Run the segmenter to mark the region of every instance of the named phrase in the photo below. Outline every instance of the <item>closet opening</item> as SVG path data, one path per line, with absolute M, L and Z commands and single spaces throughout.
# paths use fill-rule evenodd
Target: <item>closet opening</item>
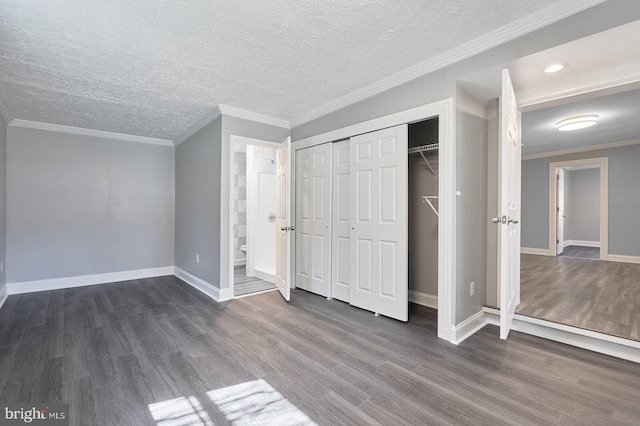
M 408 125 L 408 165 L 409 169 L 408 176 L 408 271 L 409 301 L 421 305 L 434 309 L 438 309 L 438 228 L 439 206 L 439 120 L 438 117 L 414 123 Z

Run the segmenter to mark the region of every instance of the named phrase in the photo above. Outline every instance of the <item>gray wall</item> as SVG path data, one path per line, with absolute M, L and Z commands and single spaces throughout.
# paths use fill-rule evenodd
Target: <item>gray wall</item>
M 172 266 L 174 261 L 174 148 L 168 147 L 9 126 L 7 156 L 7 221 L 6 226 L 7 282 L 19 282 L 150 268 Z
M 176 179 L 175 250 L 175 266 L 219 288 L 220 258 L 220 147 L 222 118 L 219 117 L 176 147 L 175 161 Z M 200 261 L 196 264 L 196 254 L 200 255 Z
M 587 158 L 608 157 L 609 161 L 609 254 L 615 255 L 640 256 L 640 227 L 635 226 L 640 213 L 640 169 L 640 145 L 630 146 L 557 157 L 526 160 L 522 162 L 522 247 L 548 249 L 549 201 L 549 162 Z
M 568 172 L 565 177 L 565 213 L 567 217 L 565 220 L 565 240 L 574 240 L 596 242 L 600 242 L 600 169 L 587 169 L 583 170 L 576 170 Z
M 7 131 L 7 125 L 0 114 L 0 262 L 2 262 L 2 271 L 0 271 L 0 294 L 3 294 L 3 289 L 6 283 L 6 229 L 6 176 L 7 172 L 6 167 Z
M 436 71 L 419 78 L 296 127 L 292 131 L 292 140 L 297 141 L 308 137 L 429 103 L 438 100 L 455 96 L 457 80 L 467 75 L 571 41 L 640 19 L 640 10 L 636 0 L 617 0 L 613 2 L 606 2 L 519 38 L 486 51 L 441 70 Z
M 456 239 L 456 274 L 457 278 L 456 291 L 456 324 L 461 322 L 480 311 L 486 300 L 487 254 L 487 163 L 488 107 L 475 99 L 467 92 L 459 87 L 456 94 L 457 174 L 457 189 L 461 191 L 461 196 L 457 198 Z M 470 297 L 470 282 L 475 282 L 475 295 Z
M 549 241 L 548 221 L 549 211 L 549 159 L 536 159 L 523 161 L 521 170 L 522 176 L 521 197 L 521 246 L 528 248 L 537 248 L 548 249 Z
M 637 221 L 640 216 L 640 145 L 636 145 L 619 148 L 605 150 L 605 154 L 609 159 L 609 206 L 608 210 L 609 230 L 609 254 L 632 256 L 640 256 L 640 228 Z

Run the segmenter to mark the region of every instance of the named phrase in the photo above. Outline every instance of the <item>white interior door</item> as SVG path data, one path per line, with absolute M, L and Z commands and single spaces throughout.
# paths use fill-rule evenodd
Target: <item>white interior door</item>
M 349 303 L 350 261 L 350 206 L 351 202 L 350 195 L 350 140 L 344 140 L 333 144 L 333 148 L 332 211 L 332 289 L 331 293 L 333 298 Z
M 408 128 L 406 124 L 350 138 L 351 172 L 351 223 L 350 255 L 351 262 L 349 303 L 355 306 L 403 321 L 408 321 L 408 152 Z
M 500 335 L 502 339 L 506 339 L 510 330 L 517 306 L 520 302 L 520 219 L 521 139 L 520 116 L 514 91 L 509 72 L 505 68 L 502 75 L 501 120 L 500 157 L 500 217 L 493 220 L 500 225 L 499 239 L 500 249 L 499 270 L 500 292 L 501 303 L 500 308 Z
M 289 234 L 292 230 L 291 221 L 291 204 L 290 200 L 291 196 L 289 172 L 291 152 L 291 140 L 289 136 L 277 150 L 276 160 L 277 160 L 276 180 L 277 184 L 276 199 L 276 286 L 286 301 L 290 301 L 290 295 L 291 283 L 289 278 L 290 272 L 290 242 Z
M 296 151 L 296 274 L 295 286 L 300 288 L 327 297 L 331 296 L 331 165 L 331 158 L 332 143 L 327 143 Z
M 556 254 L 560 255 L 563 253 L 565 237 L 564 238 L 565 219 L 566 215 L 565 210 L 565 170 L 559 167 L 556 174 L 556 181 L 557 187 L 556 194 L 557 198 L 556 219 L 556 231 L 557 235 L 556 242 Z

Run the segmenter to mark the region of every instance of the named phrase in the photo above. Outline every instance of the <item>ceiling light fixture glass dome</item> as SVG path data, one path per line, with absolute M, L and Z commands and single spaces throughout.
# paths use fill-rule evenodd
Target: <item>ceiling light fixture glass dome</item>
M 596 115 L 581 115 L 572 117 L 560 121 L 555 125 L 559 131 L 569 131 L 582 129 L 596 125 L 599 117 Z

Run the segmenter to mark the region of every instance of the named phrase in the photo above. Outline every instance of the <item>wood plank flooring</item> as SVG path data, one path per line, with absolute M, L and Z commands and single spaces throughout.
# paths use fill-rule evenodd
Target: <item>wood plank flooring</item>
M 553 257 L 522 254 L 521 259 L 521 302 L 516 313 L 587 329 L 640 341 L 640 264 L 633 264 L 566 257 L 564 256 Z
M 563 248 L 562 257 L 569 257 L 589 259 L 600 259 L 600 248 L 596 247 L 570 246 Z
M 410 322 L 402 323 L 298 290 L 293 290 L 291 303 L 285 303 L 277 291 L 217 304 L 173 276 L 95 286 L 11 296 L 0 311 L 0 402 L 69 402 L 72 425 L 231 424 L 284 424 L 284 419 L 296 419 L 289 424 L 353 425 L 635 425 L 640 424 L 640 365 L 514 332 L 507 341 L 500 341 L 496 327 L 487 327 L 457 347 L 436 338 L 437 312 L 411 304 Z
M 236 266 L 234 269 L 234 296 L 236 297 L 264 291 L 271 290 L 276 288 L 275 284 L 256 277 L 246 276 L 246 266 Z

